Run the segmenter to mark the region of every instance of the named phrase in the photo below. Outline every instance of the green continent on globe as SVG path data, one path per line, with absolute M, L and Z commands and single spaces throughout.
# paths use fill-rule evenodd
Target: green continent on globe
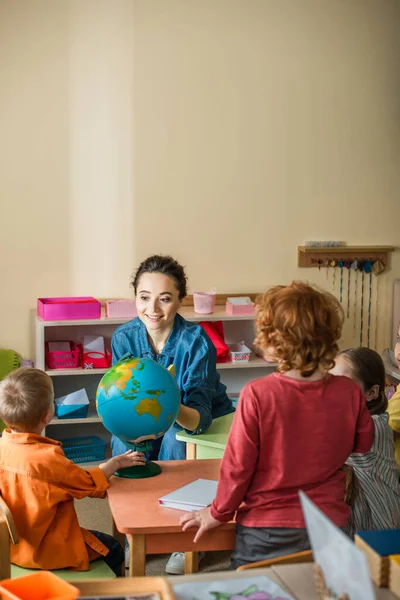
M 150 414 L 148 415 L 152 416 L 157 422 L 162 412 L 162 406 L 156 398 L 144 398 L 135 406 L 138 416 L 141 416 L 145 414 Z
M 132 385 L 136 385 L 140 389 L 140 383 L 134 379 L 132 371 L 142 370 L 144 367 L 144 363 L 139 359 L 133 359 L 126 362 L 115 365 L 115 367 L 106 372 L 101 381 L 99 387 L 104 390 L 107 396 L 108 396 L 110 389 L 114 386 L 120 390 L 124 390 L 129 380 L 132 379 Z M 137 392 L 135 388 L 134 392 Z

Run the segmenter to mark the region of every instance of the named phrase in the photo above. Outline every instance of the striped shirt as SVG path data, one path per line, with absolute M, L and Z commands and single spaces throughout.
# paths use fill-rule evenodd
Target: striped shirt
M 354 496 L 352 500 L 351 513 L 346 529 L 352 536 L 356 531 L 400 528 L 400 485 L 399 481 L 400 473 L 395 458 L 393 432 L 388 423 L 389 415 L 386 413 L 372 416 L 375 427 L 375 440 L 371 449 L 368 453 L 360 455 L 351 455 L 345 463 L 353 468 L 356 483 Z

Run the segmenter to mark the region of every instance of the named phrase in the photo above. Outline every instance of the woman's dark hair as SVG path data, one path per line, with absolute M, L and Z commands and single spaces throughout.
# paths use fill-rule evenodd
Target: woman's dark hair
M 385 412 L 388 406 L 388 402 L 385 391 L 386 380 L 384 363 L 380 355 L 374 350 L 364 347 L 345 349 L 338 354 L 344 356 L 349 363 L 351 371 L 354 376 L 363 386 L 366 393 L 375 385 L 379 385 L 379 392 L 377 397 L 373 400 L 367 402 L 367 407 L 371 415 L 381 414 Z
M 179 293 L 179 299 L 182 300 L 187 294 L 187 278 L 183 266 L 170 256 L 166 255 L 152 255 L 142 262 L 132 277 L 131 285 L 133 286 L 136 295 L 140 277 L 145 273 L 159 273 L 167 276 L 174 280 L 177 289 Z

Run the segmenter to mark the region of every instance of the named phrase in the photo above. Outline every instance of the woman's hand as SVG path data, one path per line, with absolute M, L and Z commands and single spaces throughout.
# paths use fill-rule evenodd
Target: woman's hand
M 195 544 L 199 540 L 203 533 L 210 529 L 215 528 L 221 525 L 221 522 L 213 518 L 210 511 L 209 506 L 199 511 L 195 511 L 186 513 L 180 518 L 180 523 L 182 526 L 182 530 L 185 531 L 192 527 L 198 527 L 198 530 L 193 540 Z
M 195 431 L 199 425 L 200 419 L 200 415 L 198 411 L 181 403 L 178 415 L 176 421 L 180 426 L 189 431 Z

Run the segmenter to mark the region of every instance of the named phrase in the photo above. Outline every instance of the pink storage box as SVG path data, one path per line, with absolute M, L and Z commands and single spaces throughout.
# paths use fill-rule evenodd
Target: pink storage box
M 60 297 L 58 298 L 38 298 L 37 303 L 37 314 L 44 320 L 66 320 L 89 319 L 98 319 L 101 315 L 101 303 L 93 297 Z
M 105 307 L 106 317 L 111 318 L 133 318 L 137 316 L 136 303 L 134 300 L 125 300 L 111 300 L 107 301 Z
M 226 302 L 226 313 L 230 315 L 241 316 L 251 315 L 255 315 L 255 311 L 253 303 L 249 297 L 240 297 L 234 298 L 228 298 Z

